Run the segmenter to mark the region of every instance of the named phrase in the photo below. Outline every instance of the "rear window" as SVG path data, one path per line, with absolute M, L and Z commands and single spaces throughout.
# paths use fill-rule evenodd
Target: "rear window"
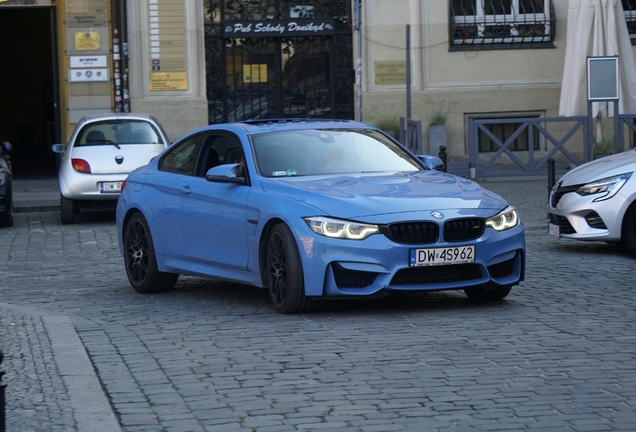
M 86 125 L 79 133 L 74 146 L 126 145 L 127 144 L 164 144 L 161 136 L 152 124 L 148 122 L 140 120 L 109 120 L 111 121 L 96 122 Z

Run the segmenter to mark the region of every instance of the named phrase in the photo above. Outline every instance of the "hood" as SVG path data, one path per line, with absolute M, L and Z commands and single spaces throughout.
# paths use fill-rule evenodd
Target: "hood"
M 328 215 L 352 218 L 394 213 L 415 212 L 425 210 L 478 209 L 504 209 L 507 204 L 504 199 L 493 193 L 484 189 L 473 181 L 433 170 L 410 173 L 383 173 L 379 175 L 343 175 L 324 177 L 287 177 L 263 179 L 262 188 L 270 193 L 305 202 L 323 211 Z
M 564 186 L 569 186 L 588 183 L 588 182 L 629 172 L 636 171 L 636 151 L 630 150 L 621 153 L 601 158 L 584 164 L 577 167 L 563 176 L 559 181 Z

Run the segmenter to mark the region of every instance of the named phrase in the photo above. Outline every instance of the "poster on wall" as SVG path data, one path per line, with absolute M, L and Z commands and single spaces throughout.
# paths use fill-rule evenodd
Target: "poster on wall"
M 68 69 L 69 77 L 69 82 L 73 83 L 78 82 L 100 82 L 109 81 L 109 68 L 87 68 L 85 69 Z
M 74 36 L 75 46 L 75 50 L 81 51 L 86 50 L 99 50 L 101 47 L 101 37 L 99 32 L 75 32 Z
M 186 72 L 155 72 L 150 74 L 150 91 L 183 90 L 188 90 L 188 78 Z
M 185 10 L 182 4 L 169 0 L 148 0 L 149 39 L 150 67 L 149 87 L 150 91 L 165 91 L 188 90 L 188 59 Z
M 374 81 L 375 85 L 402 85 L 406 84 L 406 60 L 391 60 L 389 61 L 374 61 Z
M 98 67 L 100 68 L 107 67 L 107 55 L 89 55 L 85 56 L 70 56 L 70 68 L 83 68 Z

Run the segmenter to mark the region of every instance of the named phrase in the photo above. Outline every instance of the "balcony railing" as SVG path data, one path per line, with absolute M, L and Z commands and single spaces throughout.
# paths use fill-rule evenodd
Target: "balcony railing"
M 483 0 L 476 0 L 472 2 L 464 0 L 450 0 L 450 6 L 449 35 L 451 43 L 449 50 L 454 51 L 460 50 L 528 48 L 554 48 L 553 42 L 556 30 L 556 21 L 553 3 L 549 0 L 549 6 L 546 11 L 543 7 L 523 7 L 524 1 L 516 2 L 512 0 L 488 0 L 486 8 Z M 481 2 L 480 7 L 475 7 L 477 2 Z M 519 4 L 515 9 L 514 4 Z

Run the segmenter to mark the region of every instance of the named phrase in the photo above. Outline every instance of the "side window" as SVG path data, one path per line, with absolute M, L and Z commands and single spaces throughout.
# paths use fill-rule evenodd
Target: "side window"
M 221 136 L 209 135 L 205 140 L 202 149 L 201 165 L 197 175 L 203 177 L 209 169 L 221 164 L 244 163 L 243 154 L 241 147 L 240 142 L 237 138 L 225 135 Z
M 180 143 L 174 145 L 162 158 L 159 164 L 159 170 L 190 175 L 192 175 L 194 170 L 196 160 L 202 140 L 203 135 L 196 135 L 198 136 L 188 138 Z

